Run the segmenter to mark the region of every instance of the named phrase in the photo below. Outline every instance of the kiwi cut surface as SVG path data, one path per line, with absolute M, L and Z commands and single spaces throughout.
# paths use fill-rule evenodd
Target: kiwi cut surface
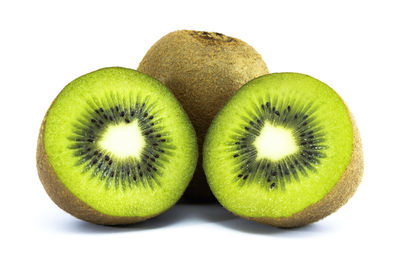
M 101 69 L 83 76 L 73 81 L 62 90 L 49 109 L 43 121 L 38 142 L 37 163 L 40 179 L 51 198 L 62 208 L 73 215 L 84 220 L 101 224 L 125 224 L 140 221 L 159 214 L 173 205 L 181 197 L 189 182 L 196 166 L 197 152 L 195 132 L 186 114 L 171 92 L 158 81 L 142 73 L 130 69 L 113 67 Z
M 268 72 L 267 66 L 260 55 L 253 47 L 242 41 L 219 33 L 201 31 L 179 30 L 168 34 L 155 43 L 148 51 L 139 65 L 138 70 L 156 78 L 166 85 L 174 94 L 181 103 L 188 115 L 197 133 L 199 148 L 201 153 L 205 135 L 212 120 L 217 113 L 240 87 L 247 82 Z M 184 195 L 189 201 L 205 201 L 213 199 L 202 168 L 202 157 L 200 156 L 193 179 Z
M 309 76 L 296 73 L 273 73 L 254 79 L 241 88 L 215 118 L 206 137 L 203 154 L 204 167 L 208 181 L 213 192 L 222 205 L 233 213 L 248 219 L 281 227 L 290 227 L 301 226 L 318 220 L 337 210 L 352 196 L 361 180 L 363 169 L 363 162 L 360 139 L 357 127 L 342 99 L 327 85 Z

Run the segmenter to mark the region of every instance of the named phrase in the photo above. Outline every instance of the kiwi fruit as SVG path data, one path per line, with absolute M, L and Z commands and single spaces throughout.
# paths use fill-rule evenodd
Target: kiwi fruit
M 64 88 L 53 102 L 43 120 L 39 135 L 37 150 L 37 167 L 40 179 L 49 196 L 59 207 L 76 217 L 92 223 L 108 225 L 128 224 L 144 220 L 157 215 L 169 208 L 180 198 L 192 177 L 197 161 L 197 148 L 195 132 L 183 109 L 170 91 L 158 81 L 142 73 L 126 68 L 112 67 L 98 70 L 75 79 Z
M 212 123 L 205 139 L 203 154 L 204 169 L 211 189 L 220 203 L 232 213 L 247 219 L 279 227 L 298 227 L 314 222 L 332 213 L 348 201 L 357 189 L 363 175 L 363 156 L 359 132 L 353 118 L 346 105 L 336 92 L 324 83 L 307 75 L 295 73 L 272 73 L 253 80 L 242 87 L 219 113 Z
M 203 142 L 208 128 L 216 114 L 242 85 L 251 80 L 268 72 L 267 66 L 255 49 L 243 41 L 217 33 L 200 31 L 180 30 L 168 34 L 155 43 L 148 51 L 139 65 L 138 70 L 159 80 L 171 90 L 180 102 L 191 120 L 197 134 L 199 148 L 201 153 Z M 202 157 L 200 156 L 193 179 L 184 195 L 188 201 L 206 201 L 215 200 L 207 184 L 202 166 Z

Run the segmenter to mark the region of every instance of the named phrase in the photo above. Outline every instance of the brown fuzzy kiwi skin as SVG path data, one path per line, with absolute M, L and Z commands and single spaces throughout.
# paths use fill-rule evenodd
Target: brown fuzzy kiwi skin
M 267 67 L 261 56 L 253 47 L 242 41 L 219 33 L 187 30 L 180 30 L 168 34 L 155 43 L 148 51 L 141 62 L 137 70 L 158 79 L 172 91 L 182 105 L 189 117 L 196 131 L 200 155 L 193 178 L 184 195 L 185 200 L 201 202 L 215 200 L 208 185 L 202 166 L 202 158 L 201 153 L 204 139 L 210 124 L 217 113 L 242 85 L 257 77 L 268 73 Z
M 143 221 L 157 215 L 153 215 L 144 217 L 127 217 L 106 215 L 92 208 L 78 198 L 70 191 L 69 191 L 59 179 L 49 161 L 45 150 L 44 139 L 44 134 L 47 112 L 41 125 L 38 141 L 36 157 L 38 174 L 44 188 L 51 199 L 62 209 L 72 215 L 82 220 L 96 224 L 103 225 L 125 225 Z
M 269 218 L 271 217 L 250 217 L 240 216 L 246 219 L 273 226 L 285 228 L 289 228 L 300 227 L 317 221 L 327 216 L 336 211 L 348 201 L 353 196 L 361 181 L 364 168 L 362 146 L 359 131 L 354 119 L 350 112 L 349 113 L 353 130 L 353 152 L 349 163 L 341 178 L 333 188 L 321 200 L 314 204 L 313 204 L 301 211 L 296 213 L 289 217 Z

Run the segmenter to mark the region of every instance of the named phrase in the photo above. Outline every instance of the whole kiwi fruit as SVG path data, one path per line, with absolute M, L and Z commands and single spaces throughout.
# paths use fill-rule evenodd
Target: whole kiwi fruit
M 363 169 L 363 156 L 360 135 L 356 123 L 347 106 L 336 92 L 326 84 L 312 77 L 298 73 L 272 73 L 250 81 L 239 90 L 213 120 L 205 140 L 203 154 L 204 167 L 209 184 L 218 201 L 227 209 L 237 215 L 247 219 L 279 227 L 298 227 L 317 221 L 336 211 L 352 197 L 362 179 Z
M 188 201 L 204 201 L 215 200 L 207 184 L 202 165 L 201 151 L 205 136 L 211 121 L 217 113 L 240 87 L 247 82 L 257 77 L 268 73 L 267 66 L 258 52 L 252 47 L 239 39 L 212 32 L 185 30 L 180 30 L 168 34 L 156 42 L 148 51 L 138 67 L 138 71 L 145 73 L 159 80 L 171 90 L 182 105 L 189 117 L 196 131 L 200 154 L 195 174 L 184 195 Z
M 196 143 L 195 132 L 186 114 L 172 93 L 160 82 L 149 76 L 131 69 L 116 67 L 99 69 L 82 76 L 72 81 L 61 91 L 48 110 L 43 120 L 39 135 L 37 150 L 37 167 L 40 180 L 51 199 L 61 208 L 75 217 L 92 223 L 108 225 L 130 224 L 156 216 L 169 208 L 181 197 L 191 178 L 196 165 L 198 149 Z

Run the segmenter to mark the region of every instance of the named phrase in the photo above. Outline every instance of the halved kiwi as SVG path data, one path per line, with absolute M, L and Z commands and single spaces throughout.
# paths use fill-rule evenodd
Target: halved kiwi
M 252 80 L 240 89 L 214 119 L 206 137 L 203 153 L 204 167 L 209 184 L 214 194 L 222 205 L 235 214 L 251 220 L 282 227 L 293 227 L 305 225 L 323 218 L 338 209 L 352 196 L 361 180 L 363 169 L 363 160 L 359 133 L 355 123 L 348 109 L 340 97 L 330 87 L 318 80 L 306 75 L 295 73 L 273 73 Z
M 78 78 L 66 86 L 56 98 L 46 114 L 41 127 L 38 144 L 37 157 L 37 165 L 40 178 L 47 192 L 56 204 L 69 213 L 81 219 L 98 224 L 127 224 L 143 220 L 159 214 L 173 205 L 182 195 L 190 180 L 196 166 L 197 152 L 195 132 L 187 116 L 178 102 L 170 91 L 158 81 L 144 74 L 130 69 L 113 67 L 101 69 Z

